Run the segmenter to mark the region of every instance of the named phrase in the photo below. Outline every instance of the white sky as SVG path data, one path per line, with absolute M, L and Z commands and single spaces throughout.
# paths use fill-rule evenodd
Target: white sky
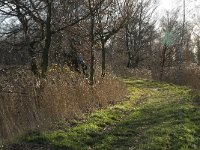
M 159 4 L 157 12 L 158 12 L 158 15 L 163 15 L 163 13 L 167 10 L 169 11 L 173 9 L 180 8 L 178 9 L 182 10 L 183 4 L 183 0 L 157 0 Z M 186 16 L 187 18 L 192 19 L 191 17 L 195 17 L 195 15 L 199 14 L 200 16 L 200 0 L 185 0 L 186 6 Z
M 191 23 L 196 24 L 196 29 L 197 27 L 199 31 L 200 29 L 200 0 L 185 0 L 186 6 L 186 21 Z M 180 19 L 182 19 L 183 9 L 183 0 L 157 0 L 158 6 L 157 10 L 156 11 L 156 17 L 158 20 L 164 15 L 165 15 L 166 10 L 170 12 L 170 10 L 177 9 L 181 10 L 180 11 Z M 198 23 L 198 27 L 197 25 Z
M 200 33 L 200 0 L 185 0 L 186 6 L 186 21 L 189 22 L 193 23 L 195 25 L 194 30 L 195 31 L 193 32 Z M 170 10 L 179 8 L 180 10 L 180 18 L 183 12 L 183 0 L 157 0 L 158 6 L 156 13 L 157 18 L 159 19 L 164 15 L 166 10 L 170 11 Z
M 160 0 L 159 4 L 160 4 L 159 8 L 157 8 L 161 11 L 165 10 L 169 10 L 173 8 L 174 6 L 174 0 Z

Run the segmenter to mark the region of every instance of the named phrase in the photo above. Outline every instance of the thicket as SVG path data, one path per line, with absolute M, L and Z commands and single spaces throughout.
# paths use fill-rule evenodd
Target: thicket
M 32 74 L 30 70 L 18 69 L 13 69 L 12 71 L 8 71 L 1 75 L 0 110 L 0 139 L 3 140 L 12 138 L 33 130 L 45 130 L 49 129 L 54 126 L 58 122 L 67 121 L 75 119 L 81 119 L 85 115 L 96 109 L 98 109 L 112 105 L 124 99 L 127 92 L 125 86 L 122 81 L 111 75 L 109 75 L 103 79 L 100 77 L 96 79 L 94 86 L 89 85 L 87 80 L 81 76 L 76 72 L 70 71 L 69 67 L 60 68 L 59 66 L 52 66 L 49 70 L 46 79 L 40 79 L 36 77 Z

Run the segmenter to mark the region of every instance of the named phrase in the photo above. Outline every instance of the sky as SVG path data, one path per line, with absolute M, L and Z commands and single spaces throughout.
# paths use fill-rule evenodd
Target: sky
M 186 6 L 186 22 L 188 22 L 194 25 L 194 32 L 196 32 L 200 33 L 200 0 L 185 0 Z M 162 18 L 163 15 L 165 15 L 166 10 L 170 12 L 171 10 L 176 9 L 180 9 L 180 15 L 179 19 L 183 20 L 182 19 L 183 9 L 183 0 L 156 0 L 158 5 L 156 12 L 156 17 L 158 20 Z
M 174 7 L 174 0 L 160 0 L 159 5 L 160 3 L 160 5 L 158 9 L 160 9 L 160 11 L 167 10 L 169 10 Z
M 191 23 L 195 25 L 193 31 L 196 33 L 200 33 L 200 0 L 185 0 L 186 6 L 186 21 Z M 166 10 L 170 11 L 171 10 L 178 8 L 180 9 L 180 18 L 182 18 L 182 15 L 181 17 L 183 10 L 182 12 L 183 4 L 183 0 L 157 0 L 158 6 L 156 13 L 159 20 L 163 15 L 164 15 Z
M 163 15 L 166 10 L 170 11 L 170 10 L 178 8 L 181 10 L 182 10 L 183 6 L 183 0 L 157 0 L 159 5 L 158 4 L 158 8 L 157 12 L 159 16 Z M 185 0 L 186 6 L 186 17 L 187 19 L 192 20 L 196 18 L 198 13 L 200 16 L 200 0 Z

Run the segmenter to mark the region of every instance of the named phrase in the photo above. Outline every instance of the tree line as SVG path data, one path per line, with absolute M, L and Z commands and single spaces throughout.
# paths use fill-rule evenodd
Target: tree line
M 101 51 L 101 75 L 103 78 L 106 74 L 106 54 L 114 48 L 119 49 L 126 53 L 127 63 L 127 68 L 137 68 L 142 65 L 149 67 L 152 71 L 156 70 L 158 78 L 162 81 L 163 75 L 167 68 L 176 66 L 178 68 L 177 72 L 181 72 L 180 66 L 186 62 L 196 62 L 200 65 L 200 39 L 198 34 L 195 34 L 195 41 L 192 38 L 193 25 L 188 23 L 185 19 L 185 12 L 181 17 L 178 9 L 171 12 L 166 12 L 160 21 L 155 20 L 155 12 L 157 5 L 155 1 L 151 0 L 73 0 L 0 0 L 0 17 L 1 23 L 0 32 L 1 52 L 6 53 L 12 49 L 17 53 L 16 58 L 22 55 L 30 58 L 27 63 L 31 65 L 31 70 L 36 76 L 45 77 L 49 66 L 52 63 L 62 64 L 65 51 L 73 51 L 81 54 L 86 63 L 89 67 L 89 76 L 90 84 L 94 85 L 95 63 L 95 55 L 96 51 Z M 196 53 L 193 52 L 196 48 Z

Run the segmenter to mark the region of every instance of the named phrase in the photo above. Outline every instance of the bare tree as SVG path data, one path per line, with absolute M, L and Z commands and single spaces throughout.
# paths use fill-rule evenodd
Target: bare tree
M 57 33 L 62 31 L 76 24 L 90 15 L 82 13 L 79 17 L 75 11 L 80 8 L 74 7 L 66 14 L 70 17 L 70 20 L 66 20 L 65 16 L 60 16 L 61 15 L 59 11 L 55 11 L 57 8 L 62 7 L 59 9 L 65 9 L 66 3 L 63 3 L 63 1 L 47 0 L 43 1 L 35 0 L 30 0 L 26 1 L 20 0 L 7 1 L 1 0 L 0 3 L 0 7 L 1 16 L 5 17 L 8 20 L 6 26 L 4 24 L 1 35 L 5 38 L 12 43 L 14 42 L 9 39 L 12 37 L 18 35 L 18 40 L 13 43 L 22 44 L 28 47 L 31 57 L 34 58 L 32 62 L 35 62 L 34 53 L 35 53 L 35 47 L 41 46 L 42 56 L 42 66 L 41 64 L 42 72 L 42 76 L 45 76 L 49 63 L 49 51 L 51 46 L 52 40 L 52 36 Z M 32 66 L 32 72 L 36 73 L 37 68 L 35 63 Z M 59 20 L 53 19 L 57 15 L 62 18 L 57 22 Z M 11 23 L 11 20 L 14 20 L 14 23 Z M 24 33 L 22 36 L 22 32 Z
M 140 62 L 146 59 L 148 54 L 148 48 L 150 51 L 150 47 L 151 43 L 155 38 L 154 23 L 152 20 L 152 15 L 154 11 L 156 8 L 157 7 L 152 4 L 152 2 L 151 0 L 145 1 L 145 0 L 138 3 L 138 7 L 137 7 L 135 12 L 130 18 L 126 27 L 126 42 L 128 54 L 128 62 L 127 67 L 132 68 L 137 68 L 139 63 Z M 153 8 L 152 9 L 152 5 L 153 5 Z
M 102 77 L 106 76 L 105 75 L 106 65 L 106 50 L 105 46 L 109 39 L 114 35 L 121 29 L 125 26 L 128 20 L 128 16 L 132 13 L 132 2 L 128 0 L 121 3 L 117 0 L 107 0 L 102 6 L 97 14 L 97 30 L 95 34 L 96 35 L 96 39 L 98 42 L 99 40 L 101 44 L 102 58 Z
M 189 26 L 190 25 L 184 25 L 184 29 L 183 27 L 183 23 L 179 19 L 179 10 L 174 10 L 170 12 L 168 10 L 165 15 L 161 20 L 160 24 L 161 30 L 160 35 L 160 39 L 158 39 L 160 45 L 159 52 L 160 50 L 159 55 L 156 56 L 159 57 L 159 61 L 157 64 L 159 67 L 158 72 L 159 70 L 159 79 L 163 81 L 164 74 L 173 70 L 174 68 L 175 74 L 175 79 L 177 83 L 180 83 L 182 78 L 180 74 L 184 62 L 188 62 L 190 61 L 191 53 L 191 30 Z
M 178 52 L 177 51 L 179 44 L 181 33 L 181 25 L 178 21 L 178 10 L 174 10 L 176 11 L 170 13 L 170 12 L 167 11 L 165 16 L 161 19 L 161 26 L 162 28 L 161 33 L 162 31 L 161 35 L 163 35 L 161 42 L 162 45 L 160 49 L 160 54 L 159 58 L 160 60 L 159 64 L 160 68 L 159 79 L 161 80 L 163 79 L 163 75 L 165 71 L 166 68 L 171 67 L 174 61 L 178 59 L 177 57 Z M 176 59 L 173 58 L 175 57 Z
M 182 74 L 182 70 L 183 58 L 184 44 L 185 32 L 186 20 L 185 22 L 186 16 L 185 18 L 186 14 L 186 11 L 185 0 L 183 0 L 183 13 L 182 17 L 183 15 L 182 26 L 182 30 L 181 35 L 180 39 L 181 38 L 179 46 L 177 53 L 177 62 L 178 68 L 177 72 L 176 81 L 178 84 L 182 83 L 182 77 L 183 79 Z

